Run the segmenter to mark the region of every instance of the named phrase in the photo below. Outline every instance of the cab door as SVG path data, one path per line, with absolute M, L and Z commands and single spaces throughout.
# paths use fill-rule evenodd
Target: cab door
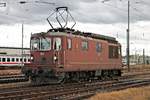
M 53 40 L 53 48 L 54 52 L 53 57 L 54 65 L 55 63 L 56 67 L 62 67 L 63 65 L 63 57 L 62 44 L 62 38 L 60 37 L 54 37 Z

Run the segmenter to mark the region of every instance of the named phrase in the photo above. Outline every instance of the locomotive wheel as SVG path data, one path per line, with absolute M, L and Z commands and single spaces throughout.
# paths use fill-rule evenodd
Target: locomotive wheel
M 65 83 L 66 81 L 66 73 L 64 72 L 60 73 L 59 72 L 58 81 L 59 79 L 58 83 Z
M 53 84 L 57 84 L 64 83 L 66 81 L 64 75 L 64 73 L 62 76 L 56 77 L 49 77 L 35 76 L 30 78 L 30 83 L 33 85 L 40 85 Z
M 71 72 L 68 74 L 69 78 L 68 80 L 70 81 L 77 82 L 85 81 L 89 80 L 90 77 L 88 72 Z

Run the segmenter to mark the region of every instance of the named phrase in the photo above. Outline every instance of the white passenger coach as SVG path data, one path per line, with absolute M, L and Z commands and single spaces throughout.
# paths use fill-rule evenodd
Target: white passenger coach
M 14 47 L 0 47 L 0 67 L 6 67 L 17 66 L 15 67 L 19 66 L 17 67 L 24 65 L 24 63 L 30 63 L 30 49 L 28 48 L 23 48 L 23 56 L 22 53 L 22 48 Z

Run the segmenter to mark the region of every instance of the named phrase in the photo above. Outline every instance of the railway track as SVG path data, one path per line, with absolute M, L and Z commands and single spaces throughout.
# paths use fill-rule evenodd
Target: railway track
M 85 87 L 83 87 L 77 90 L 72 91 L 68 91 L 67 93 L 59 95 L 56 99 L 62 100 L 68 100 L 86 98 L 91 96 L 95 94 L 95 93 L 102 92 L 108 92 L 113 91 L 120 90 L 132 87 L 136 87 L 145 85 L 149 85 L 150 83 L 150 79 L 146 80 L 129 80 L 116 82 L 109 85 L 100 85 L 102 86 L 98 85 L 91 86 Z M 45 99 L 50 99 L 48 98 L 53 99 L 54 99 L 56 98 L 49 98 L 51 97 L 47 98 L 44 98 L 44 95 L 43 98 Z M 36 100 L 34 99 L 36 98 L 32 99 L 30 100 Z M 43 97 L 39 97 L 41 98 L 37 98 L 40 99 Z
M 146 75 L 147 79 L 137 78 L 135 80 L 133 77 L 126 79 L 125 78 L 125 77 L 121 79 L 110 81 L 98 81 L 78 83 L 69 83 L 61 85 L 56 85 L 38 86 L 32 86 L 24 87 L 20 88 L 8 89 L 4 91 L 0 91 L 0 99 L 2 100 L 6 100 L 11 99 L 9 100 L 19 99 L 38 100 L 38 99 L 42 100 L 49 99 L 62 99 L 66 100 L 67 99 L 71 99 L 84 98 L 92 95 L 96 93 L 97 92 L 111 91 L 116 90 L 123 89 L 131 87 L 146 85 L 150 84 L 150 79 L 148 75 L 149 74 L 143 74 L 143 76 Z
M 21 89 L 23 88 L 32 87 L 32 86 L 29 81 L 22 82 L 20 82 L 22 81 L 18 82 L 14 83 L 16 82 L 12 83 L 4 84 L 0 84 L 0 91 L 1 89 L 5 90 L 16 89 L 16 88 Z M 146 72 L 144 73 L 139 73 L 128 75 L 126 75 L 126 74 L 121 77 L 117 78 L 114 78 L 114 80 L 118 80 L 119 78 L 119 80 L 123 79 L 134 78 L 138 76 L 139 76 L 143 77 L 141 76 L 145 77 L 143 76 L 148 75 L 150 74 L 150 72 Z M 6 76 L 4 77 L 0 77 L 3 78 L 11 78 L 12 76 Z M 17 76 L 15 76 L 15 77 L 16 77 Z M 22 77 L 22 76 L 21 75 L 21 77 Z M 14 76 L 13 76 L 13 77 L 14 77 Z
M 28 87 L 19 89 L 15 89 L 4 91 L 3 90 L 0 94 L 0 99 L 6 99 L 4 100 L 13 99 L 29 99 L 35 97 L 36 97 L 42 93 L 42 95 L 50 95 L 51 93 L 51 96 L 56 96 L 57 93 L 57 96 L 60 92 L 61 93 L 65 91 L 68 91 L 70 89 L 80 88 L 86 86 L 84 85 L 88 83 L 87 82 L 85 84 L 85 82 L 81 83 L 69 83 L 62 85 L 57 85 L 43 86 L 37 87 L 39 86 L 32 87 Z M 112 81 L 108 81 L 106 82 L 105 83 L 108 84 L 114 82 Z M 98 82 L 102 84 L 102 83 L 104 84 L 104 82 L 100 82 Z M 90 82 L 89 82 L 90 85 L 92 83 Z
M 28 77 L 27 79 L 24 75 L 12 75 L 8 76 L 0 76 L 0 84 L 12 83 L 17 82 L 23 82 L 28 81 Z

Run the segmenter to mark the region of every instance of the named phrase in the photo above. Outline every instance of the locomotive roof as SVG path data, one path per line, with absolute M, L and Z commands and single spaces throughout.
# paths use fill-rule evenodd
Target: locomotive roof
M 48 33 L 47 36 L 48 34 L 55 35 L 68 35 L 69 34 L 70 35 L 71 34 L 79 36 L 90 37 L 95 39 L 99 39 L 109 41 L 107 42 L 117 43 L 116 38 L 108 36 L 98 34 L 87 32 L 82 32 L 77 30 L 76 32 L 74 29 L 64 28 L 66 29 L 62 28 L 57 28 L 59 29 L 50 29 L 47 33 Z M 47 34 L 44 32 L 40 32 L 42 33 L 36 33 L 35 36 L 37 34 L 41 34 L 43 37 L 44 33 L 45 35 Z M 35 34 L 31 35 L 33 36 L 33 35 Z

